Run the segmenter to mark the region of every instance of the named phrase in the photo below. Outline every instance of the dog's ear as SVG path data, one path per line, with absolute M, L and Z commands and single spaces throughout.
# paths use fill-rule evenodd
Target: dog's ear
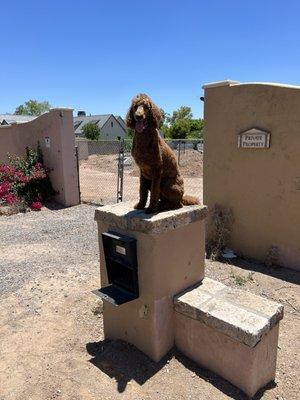
M 158 128 L 162 119 L 162 115 L 159 108 L 153 103 L 151 101 L 151 106 L 149 112 L 149 117 L 151 125 L 155 127 L 156 128 Z
M 126 117 L 126 124 L 128 128 L 133 129 L 135 128 L 135 122 L 133 110 L 133 107 L 132 104 L 128 111 Z

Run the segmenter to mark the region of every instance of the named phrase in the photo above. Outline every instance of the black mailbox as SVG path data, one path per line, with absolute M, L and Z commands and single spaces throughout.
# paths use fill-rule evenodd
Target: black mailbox
M 107 272 L 108 280 L 109 285 L 94 291 L 95 294 L 115 305 L 120 305 L 138 298 L 139 294 L 137 267 L 136 238 L 131 237 L 110 231 L 102 233 L 102 239 Z

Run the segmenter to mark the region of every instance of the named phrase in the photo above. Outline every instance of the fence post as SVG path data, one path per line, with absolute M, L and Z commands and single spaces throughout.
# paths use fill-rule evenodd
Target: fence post
M 180 160 L 181 146 L 181 142 L 179 139 L 178 146 L 178 165 L 180 165 Z
M 124 139 L 120 139 L 119 141 L 120 147 L 119 145 L 118 164 L 118 168 L 117 187 L 117 203 L 121 201 L 122 203 L 123 199 L 123 188 L 124 168 Z
M 78 146 L 75 146 L 76 165 L 77 167 L 77 182 L 78 186 L 79 200 L 79 204 L 81 204 L 81 199 L 80 182 L 80 178 L 79 173 L 80 173 L 79 169 L 80 171 L 79 164 L 79 151 Z

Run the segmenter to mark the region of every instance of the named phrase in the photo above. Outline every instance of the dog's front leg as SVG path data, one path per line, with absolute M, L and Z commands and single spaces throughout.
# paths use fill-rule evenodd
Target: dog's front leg
M 141 174 L 140 177 L 140 195 L 139 202 L 133 207 L 136 209 L 144 209 L 146 205 L 148 197 L 148 191 L 150 188 L 150 181 L 147 179 Z
M 148 214 L 156 212 L 158 208 L 158 204 L 160 195 L 161 172 L 161 171 L 162 170 L 158 169 L 154 171 L 153 170 L 152 179 L 150 193 L 150 202 L 148 208 L 146 209 L 146 213 Z

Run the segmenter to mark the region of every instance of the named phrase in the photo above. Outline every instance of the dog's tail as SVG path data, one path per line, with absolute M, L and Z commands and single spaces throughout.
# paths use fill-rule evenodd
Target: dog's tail
M 186 195 L 184 195 L 182 199 L 182 204 L 186 206 L 189 205 L 197 205 L 201 204 L 200 199 L 194 196 Z

